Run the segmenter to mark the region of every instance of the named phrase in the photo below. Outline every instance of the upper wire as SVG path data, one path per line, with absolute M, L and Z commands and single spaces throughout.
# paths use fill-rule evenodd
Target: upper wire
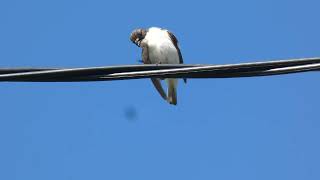
M 0 68 L 0 81 L 5 82 L 72 82 L 95 81 L 106 81 L 117 80 L 136 79 L 156 77 L 159 78 L 228 78 L 245 77 L 264 76 L 285 74 L 320 70 L 320 57 L 314 58 L 305 58 L 285 60 L 269 61 L 265 61 L 248 63 L 217 65 L 191 64 L 161 64 L 127 65 L 97 67 L 79 68 Z

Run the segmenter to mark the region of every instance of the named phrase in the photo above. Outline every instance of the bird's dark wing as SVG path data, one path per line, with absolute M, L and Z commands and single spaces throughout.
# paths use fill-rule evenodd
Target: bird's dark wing
M 169 31 L 167 31 L 171 40 L 178 52 L 179 56 L 179 60 L 180 64 L 183 64 L 183 60 L 182 55 L 180 49 L 178 45 L 178 41 L 176 37 L 173 35 L 175 34 L 173 34 Z
M 164 100 L 167 100 L 167 96 L 163 88 L 162 87 L 161 83 L 159 78 L 151 78 L 151 80 L 154 86 L 158 92 Z
M 182 64 L 183 64 L 183 58 L 179 47 L 177 38 L 174 36 L 174 34 L 169 31 L 167 31 L 172 42 L 177 50 L 179 57 L 179 63 Z M 186 78 L 184 78 L 184 82 L 186 83 L 187 82 Z
M 163 88 L 162 87 L 161 83 L 159 78 L 151 78 L 151 80 L 156 89 L 163 99 L 167 100 L 167 96 Z M 142 43 L 141 45 L 142 51 L 142 60 L 144 64 L 151 64 L 151 62 L 149 58 L 149 55 L 148 48 L 147 44 Z

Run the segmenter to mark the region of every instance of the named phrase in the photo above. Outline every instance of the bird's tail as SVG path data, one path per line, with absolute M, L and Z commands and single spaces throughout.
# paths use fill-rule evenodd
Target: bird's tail
M 178 80 L 176 79 L 169 78 L 167 79 L 166 79 L 168 86 L 168 93 L 167 93 L 168 95 L 167 100 L 170 104 L 175 105 L 177 105 L 177 88 Z

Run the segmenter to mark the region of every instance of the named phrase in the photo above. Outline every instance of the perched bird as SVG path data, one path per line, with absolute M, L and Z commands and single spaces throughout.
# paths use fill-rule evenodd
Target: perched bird
M 152 27 L 148 29 L 135 29 L 131 34 L 130 39 L 133 43 L 142 48 L 142 60 L 144 64 L 182 64 L 183 60 L 181 52 L 178 45 L 178 41 L 176 37 L 170 32 L 168 30 L 155 27 Z M 167 83 L 167 95 L 161 85 L 161 79 L 157 78 L 151 78 L 152 82 L 159 93 L 163 98 L 171 104 L 176 105 L 177 103 L 177 88 L 178 80 L 173 78 L 165 79 Z M 187 79 L 184 79 L 185 84 Z

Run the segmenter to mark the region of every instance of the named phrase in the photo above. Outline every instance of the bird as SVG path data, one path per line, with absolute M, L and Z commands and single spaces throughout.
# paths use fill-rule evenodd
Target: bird
M 183 64 L 183 59 L 176 36 L 168 30 L 157 27 L 153 27 L 146 29 L 140 28 L 133 30 L 130 36 L 130 40 L 136 45 L 142 49 L 142 62 L 145 64 Z M 173 105 L 177 105 L 177 90 L 178 80 L 174 78 L 169 78 L 165 79 L 167 86 L 167 95 L 162 87 L 160 78 L 150 78 L 154 86 L 163 99 L 167 101 L 168 103 Z M 185 78 L 184 80 L 185 84 L 187 82 Z

